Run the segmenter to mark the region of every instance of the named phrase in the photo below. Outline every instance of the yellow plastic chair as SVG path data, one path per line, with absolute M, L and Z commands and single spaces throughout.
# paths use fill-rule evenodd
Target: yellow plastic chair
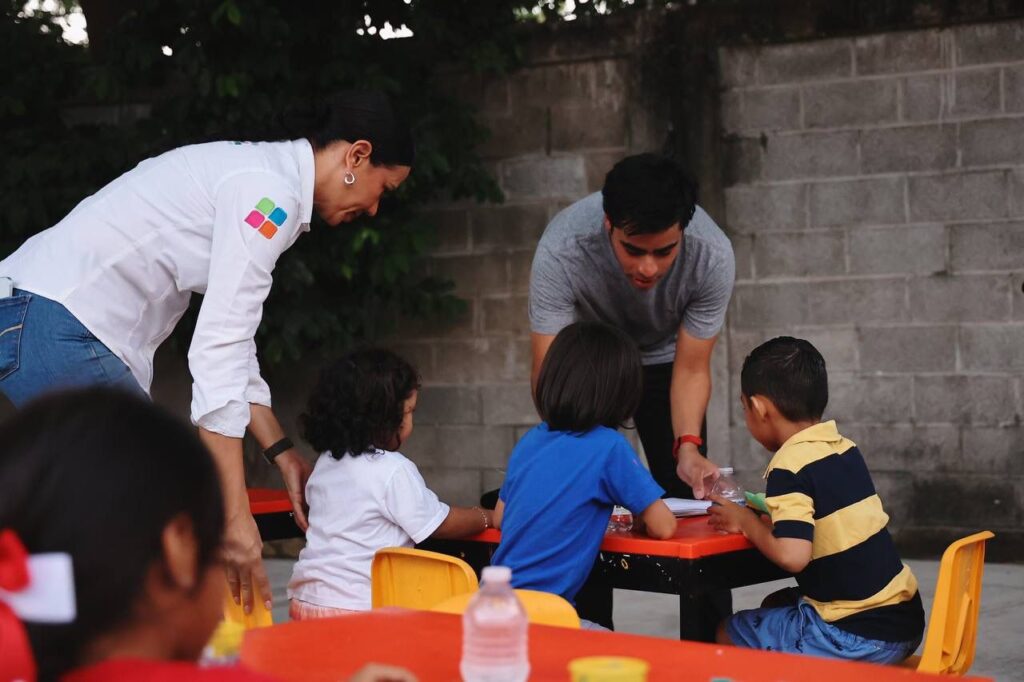
M 455 595 L 475 592 L 478 588 L 478 579 L 472 568 L 460 559 L 439 553 L 410 548 L 392 547 L 376 551 L 371 568 L 372 608 L 394 606 L 425 610 L 437 603 Z
M 545 592 L 523 589 L 516 589 L 515 593 L 524 607 L 530 623 L 580 629 L 580 618 L 571 604 L 560 596 Z M 471 592 L 454 596 L 433 606 L 429 610 L 433 611 L 457 614 L 463 613 L 473 595 Z
M 269 626 L 273 624 L 271 611 L 266 608 L 263 598 L 258 588 L 254 585 L 253 608 L 251 613 L 246 614 L 242 605 L 234 602 L 230 593 L 230 586 L 225 596 L 224 609 L 224 622 L 240 624 L 246 629 Z
M 945 551 L 940 562 L 935 594 L 922 655 L 909 657 L 903 664 L 928 674 L 962 675 L 967 673 L 974 659 L 976 643 L 986 541 L 994 537 L 993 532 L 983 531 L 953 542 Z

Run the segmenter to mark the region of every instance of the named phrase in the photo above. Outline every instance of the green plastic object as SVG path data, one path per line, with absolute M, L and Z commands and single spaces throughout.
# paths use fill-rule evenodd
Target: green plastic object
M 765 493 L 753 493 L 749 491 L 744 491 L 748 506 L 752 507 L 764 513 L 769 513 L 765 500 Z

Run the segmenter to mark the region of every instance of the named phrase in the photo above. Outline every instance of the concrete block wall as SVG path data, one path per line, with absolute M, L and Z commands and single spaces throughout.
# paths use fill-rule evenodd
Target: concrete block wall
M 531 360 L 527 308 L 530 269 L 536 244 L 551 217 L 570 203 L 600 189 L 605 175 L 616 161 L 635 150 L 657 148 L 659 129 L 639 95 L 631 48 L 637 37 L 632 28 L 613 41 L 563 29 L 556 39 L 540 39 L 532 42 L 526 67 L 505 78 L 481 82 L 474 77 L 456 78 L 455 86 L 479 111 L 493 134 L 482 150 L 506 198 L 503 204 L 448 203 L 434 207 L 428 212 L 439 227 L 439 241 L 426 266 L 430 272 L 454 280 L 457 294 L 469 303 L 467 314 L 453 325 L 432 327 L 408 325 L 390 346 L 416 363 L 424 379 L 414 433 L 403 449 L 417 462 L 428 484 L 447 502 L 475 504 L 481 492 L 500 486 L 508 456 L 518 438 L 538 421 L 530 396 L 529 381 Z
M 720 48 L 722 150 L 726 154 L 725 221 L 736 249 L 738 280 L 728 320 L 732 458 L 748 481 L 760 475 L 768 455 L 747 436 L 738 399 L 738 375 L 744 355 L 762 340 L 784 333 L 807 337 L 824 353 L 830 370 L 831 400 L 828 413 L 862 448 L 902 542 L 913 545 L 989 527 L 1020 548 L 1024 536 L 1024 306 L 1024 22 L 1016 21 L 789 44 Z

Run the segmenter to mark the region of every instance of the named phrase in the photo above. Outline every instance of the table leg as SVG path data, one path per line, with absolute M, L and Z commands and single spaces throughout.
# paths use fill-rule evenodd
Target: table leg
M 730 590 L 718 589 L 702 592 L 681 591 L 679 598 L 680 639 L 704 642 L 714 642 L 717 628 L 720 621 L 732 613 L 732 599 Z

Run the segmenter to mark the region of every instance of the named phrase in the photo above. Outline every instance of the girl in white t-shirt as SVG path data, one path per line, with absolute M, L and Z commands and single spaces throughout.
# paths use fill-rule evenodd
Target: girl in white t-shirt
M 301 418 L 305 439 L 321 453 L 306 486 L 306 499 L 309 505 L 307 543 L 301 552 L 288 587 L 291 619 L 299 620 L 371 609 L 370 567 L 375 552 L 383 547 L 412 546 L 430 537 L 457 538 L 476 534 L 492 526 L 490 511 L 477 508 L 448 507 L 427 487 L 415 464 L 397 451 L 412 432 L 419 385 L 418 373 L 409 363 L 387 350 L 373 349 L 352 352 L 323 371 Z

